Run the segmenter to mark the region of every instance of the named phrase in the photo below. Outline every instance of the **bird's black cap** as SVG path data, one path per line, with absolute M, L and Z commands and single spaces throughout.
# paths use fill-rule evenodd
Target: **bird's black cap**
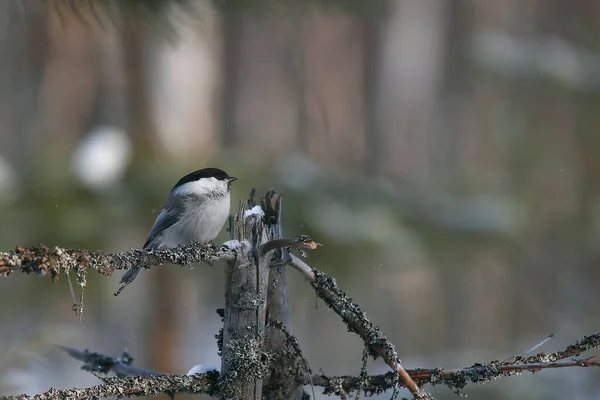
M 187 183 L 196 181 L 202 178 L 208 178 L 212 177 L 217 179 L 223 181 L 231 182 L 237 179 L 236 177 L 231 177 L 224 171 L 220 169 L 216 168 L 205 168 L 190 173 L 180 179 L 175 185 L 172 190 L 173 190 Z

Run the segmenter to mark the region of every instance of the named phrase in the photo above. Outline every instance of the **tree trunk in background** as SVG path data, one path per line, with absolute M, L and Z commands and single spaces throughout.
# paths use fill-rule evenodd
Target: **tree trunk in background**
M 236 144 L 238 133 L 236 123 L 236 115 L 239 86 L 239 66 L 242 61 L 241 56 L 241 44 L 243 27 L 241 11 L 230 5 L 230 2 L 225 2 L 221 8 L 221 15 L 222 57 L 221 80 L 220 123 L 220 140 L 223 146 L 227 147 Z
M 166 265 L 153 271 L 152 288 L 149 295 L 151 296 L 151 311 L 154 315 L 151 325 L 152 329 L 150 336 L 151 340 L 148 344 L 151 357 L 151 365 L 159 371 L 172 372 L 181 372 L 181 366 L 178 355 L 178 341 L 180 324 L 177 317 L 178 316 L 177 299 L 179 298 L 177 288 L 178 282 L 173 273 L 178 272 L 178 268 L 174 268 L 170 265 Z
M 47 13 L 48 29 L 45 33 L 49 41 L 49 55 L 42 76 L 42 90 L 37 101 L 40 105 L 40 112 L 35 121 L 35 129 L 41 133 L 40 145 L 50 144 L 67 156 L 74 145 L 86 132 L 95 102 L 99 84 L 99 64 L 97 60 L 101 57 L 99 42 L 99 25 L 87 3 L 74 11 L 67 2 L 48 2 Z
M 123 44 L 125 60 L 126 78 L 128 89 L 129 111 L 129 130 L 138 147 L 138 152 L 143 154 L 147 160 L 153 152 L 152 140 L 156 137 L 153 121 L 149 90 L 147 40 L 148 32 L 142 24 L 135 18 L 131 18 L 124 22 L 123 33 Z M 149 294 L 149 310 L 151 317 L 149 337 L 147 352 L 152 367 L 158 371 L 171 372 L 179 371 L 180 364 L 176 345 L 178 341 L 180 324 L 177 319 L 178 282 L 174 274 L 178 271 L 167 266 L 149 272 L 152 276 L 151 287 Z
M 129 133 L 139 146 L 138 151 L 143 153 L 145 157 L 154 153 L 152 144 L 156 136 L 152 113 L 150 90 L 150 81 L 148 77 L 148 67 L 150 59 L 148 52 L 149 47 L 147 42 L 148 32 L 147 27 L 142 21 L 142 16 L 129 16 L 123 23 L 122 43 L 124 60 L 128 101 L 127 105 L 129 122 L 128 127 Z
M 33 125 L 35 118 L 31 118 L 39 111 L 37 105 L 45 66 L 47 61 L 49 40 L 47 36 L 48 22 L 47 11 L 24 16 L 22 21 L 14 20 L 14 2 L 0 2 L 0 16 L 3 22 L 0 29 L 0 48 L 4 56 L 0 58 L 0 100 L 4 106 L 0 108 L 0 143 L 1 155 L 6 158 L 17 171 L 24 171 L 36 154 L 36 149 L 41 147 L 37 140 L 38 132 Z
M 382 41 L 387 19 L 381 9 L 369 10 L 362 18 L 363 32 L 363 91 L 365 154 L 365 172 L 370 175 L 377 176 L 381 169 L 385 137 L 380 124 L 379 104 L 380 98 L 379 91 L 382 61 Z
M 291 84 L 292 94 L 295 98 L 296 104 L 296 132 L 297 149 L 304 153 L 308 153 L 309 149 L 308 115 L 307 110 L 307 77 L 305 48 L 306 44 L 305 37 L 303 33 L 304 23 L 304 15 L 299 15 L 292 23 L 294 26 L 289 40 L 289 44 L 284 50 L 286 55 L 283 61 L 287 64 L 287 70 Z
M 462 169 L 461 149 L 465 144 L 462 137 L 461 118 L 468 118 L 462 111 L 466 99 L 466 91 L 465 73 L 469 68 L 466 56 L 463 52 L 464 37 L 471 32 L 465 21 L 467 8 L 463 0 L 459 0 L 446 8 L 446 15 L 445 54 L 442 60 L 445 64 L 439 96 L 439 103 L 445 128 L 436 132 L 435 139 L 443 144 L 428 149 L 428 158 L 442 161 L 435 167 L 445 172 L 439 176 L 445 176 L 452 182 L 460 182 Z M 444 315 L 446 322 L 448 343 L 463 345 L 466 340 L 463 328 L 465 322 L 464 305 L 471 301 L 469 289 L 456 271 L 463 269 L 466 261 L 465 254 L 457 251 L 452 252 L 456 254 L 448 254 L 447 262 L 441 273 L 443 277 L 442 281 L 447 285 L 444 292 L 448 297 L 445 302 L 446 308 Z
M 464 154 L 468 138 L 465 129 L 464 119 L 476 120 L 476 116 L 464 112 L 466 104 L 471 98 L 468 85 L 472 83 L 470 70 L 471 66 L 467 56 L 464 44 L 468 42 L 471 31 L 468 8 L 464 0 L 459 0 L 446 8 L 446 27 L 443 63 L 444 63 L 438 109 L 441 113 L 444 126 L 437 132 L 436 139 L 440 144 L 432 149 L 430 156 L 434 159 L 440 160 L 440 164 L 432 166 L 443 169 L 445 177 L 452 181 L 460 181 L 463 177 L 463 166 L 469 162 L 468 155 Z

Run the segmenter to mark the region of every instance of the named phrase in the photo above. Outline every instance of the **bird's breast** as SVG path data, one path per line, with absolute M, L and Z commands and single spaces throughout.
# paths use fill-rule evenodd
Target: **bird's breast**
M 200 201 L 195 199 L 189 200 L 185 208 L 185 212 L 177 225 L 183 240 L 187 243 L 190 241 L 198 241 L 202 243 L 208 242 L 216 238 L 228 217 L 230 206 L 230 197 L 228 195 L 222 197 Z

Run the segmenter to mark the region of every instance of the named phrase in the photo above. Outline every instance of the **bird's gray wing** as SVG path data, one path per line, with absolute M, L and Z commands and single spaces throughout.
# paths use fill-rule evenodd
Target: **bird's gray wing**
M 169 197 L 165 205 L 161 210 L 151 230 L 143 247 L 145 249 L 152 248 L 156 248 L 160 246 L 160 242 L 161 236 L 165 229 L 170 227 L 179 221 L 186 208 L 182 197 L 174 198 Z
M 161 246 L 163 231 L 179 221 L 185 209 L 185 205 L 183 200 L 181 197 L 173 198 L 169 197 L 164 207 L 160 211 L 158 215 L 143 248 L 147 249 L 157 248 Z M 130 283 L 136 278 L 140 271 L 139 267 L 133 266 L 127 270 L 120 280 L 121 288 Z

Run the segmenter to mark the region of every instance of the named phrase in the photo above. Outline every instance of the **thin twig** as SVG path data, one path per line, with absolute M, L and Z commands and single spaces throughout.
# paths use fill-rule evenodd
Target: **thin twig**
M 547 342 L 554 337 L 554 334 L 551 334 L 548 336 L 543 340 L 539 343 L 522 353 L 522 356 L 524 356 L 531 353 L 543 345 Z
M 316 277 L 313 271 L 313 268 L 311 267 L 298 257 L 294 255 L 290 254 L 291 260 L 289 263 L 289 265 L 298 271 L 310 282 L 316 282 Z
M 75 295 L 73 287 L 70 276 L 68 270 L 65 274 L 69 287 L 72 300 L 72 308 L 75 313 L 77 313 L 79 308 Z
M 79 320 L 80 325 L 82 322 L 83 313 L 84 309 L 84 293 L 83 289 L 80 293 L 80 297 L 77 309 L 77 313 Z
M 521 357 L 526 356 L 526 355 L 531 353 L 540 347 L 547 342 L 552 338 L 553 338 L 554 334 L 550 334 L 540 342 L 529 349 L 520 354 Z M 504 362 L 511 361 L 509 360 L 514 360 L 517 356 L 512 356 L 502 361 Z
M 305 235 L 303 235 L 298 238 L 294 239 L 290 239 L 284 238 L 274 239 L 267 242 L 260 246 L 259 251 L 259 255 L 264 255 L 273 250 L 290 247 L 300 249 L 316 249 L 319 244 L 315 242 L 309 237 Z

